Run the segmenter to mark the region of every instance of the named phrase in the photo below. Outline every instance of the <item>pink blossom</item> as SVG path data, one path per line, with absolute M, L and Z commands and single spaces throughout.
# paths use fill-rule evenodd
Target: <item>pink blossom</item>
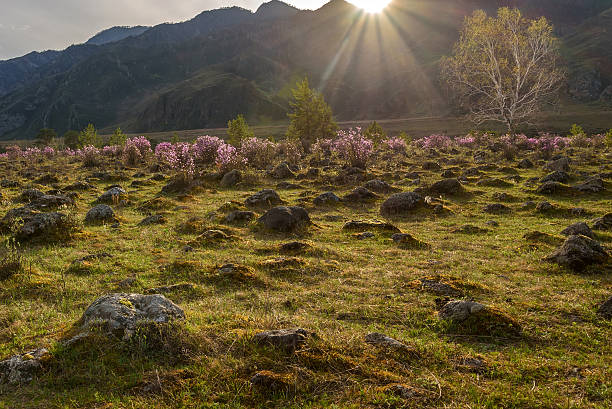
M 338 131 L 338 138 L 334 144 L 334 152 L 342 159 L 346 161 L 349 166 L 365 168 L 371 159 L 373 152 L 373 141 L 362 135 L 361 128 L 358 127 L 347 131 L 342 130 Z

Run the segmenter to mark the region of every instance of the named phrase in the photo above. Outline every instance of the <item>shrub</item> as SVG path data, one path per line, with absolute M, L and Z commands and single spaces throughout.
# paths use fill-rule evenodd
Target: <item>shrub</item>
M 92 146 L 97 147 L 101 145 L 100 140 L 98 136 L 97 130 L 95 129 L 94 125 L 90 123 L 86 128 L 82 130 L 78 137 L 78 143 L 79 147 Z
M 262 139 L 254 137 L 243 140 L 239 150 L 239 155 L 246 159 L 248 164 L 256 168 L 264 168 L 274 160 L 277 148 L 276 144 L 266 139 Z
M 287 138 L 278 144 L 278 153 L 287 163 L 295 165 L 299 163 L 302 157 L 304 151 L 303 147 L 303 143 L 298 140 L 294 139 Z
M 156 151 L 156 155 L 161 161 L 169 166 L 173 170 L 179 174 L 179 177 L 186 181 L 192 180 L 196 172 L 193 150 L 193 146 L 188 143 L 178 143 L 174 144 L 166 143 L 162 143 L 157 146 Z
M 361 132 L 361 128 L 356 128 L 338 132 L 338 138 L 334 144 L 334 152 L 350 166 L 362 168 L 366 168 L 373 154 L 373 142 L 369 139 L 363 136 Z
M 238 115 L 235 119 L 228 122 L 228 128 L 227 133 L 228 137 L 228 141 L 230 144 L 239 145 L 244 139 L 250 138 L 254 136 L 253 132 L 250 129 L 243 115 Z
M 239 169 L 245 166 L 247 162 L 245 158 L 241 157 L 235 147 L 229 144 L 224 144 L 219 147 L 217 151 L 216 164 L 220 172 L 221 173 L 225 173 L 235 169 Z
M 416 142 L 417 146 L 418 146 L 424 149 L 446 149 L 451 147 L 453 143 L 452 139 L 445 135 L 435 134 L 423 138 Z
M 109 141 L 109 145 L 115 145 L 120 146 L 125 144 L 127 140 L 127 135 L 122 132 L 121 128 L 117 128 L 111 136 Z
M 605 142 L 608 147 L 612 148 L 612 129 L 610 129 L 605 135 Z
M 143 162 L 143 157 L 140 151 L 136 145 L 132 144 L 127 144 L 122 154 L 124 163 L 129 166 L 134 166 Z
M 333 139 L 319 139 L 312 145 L 311 150 L 313 155 L 317 160 L 321 160 L 324 158 L 329 158 L 333 151 L 333 146 L 334 142 Z
M 382 127 L 375 121 L 373 121 L 364 132 L 364 136 L 372 141 L 377 144 L 383 140 L 386 136 L 386 133 Z
M 198 137 L 193 146 L 194 150 L 194 159 L 197 164 L 209 165 L 214 163 L 217 155 L 217 151 L 220 146 L 224 144 L 223 140 L 217 137 L 211 136 L 202 136 Z
M 123 154 L 123 150 L 122 146 L 116 145 L 113 145 L 109 146 L 104 146 L 101 151 L 102 155 L 110 157 L 115 158 Z
M 65 146 L 69 148 L 74 149 L 78 148 L 79 142 L 79 132 L 77 131 L 71 130 L 66 132 L 63 136 L 63 142 Z
M 89 145 L 84 147 L 80 150 L 80 155 L 82 159 L 84 167 L 95 167 L 100 165 L 101 161 L 100 154 L 100 150 L 93 146 Z
M 461 137 L 458 138 L 454 141 L 461 147 L 473 148 L 476 144 L 476 139 L 472 134 L 468 134 L 468 135 Z
M 406 154 L 407 152 L 407 145 L 404 139 L 403 139 L 399 137 L 391 137 L 389 138 L 388 138 L 383 141 L 383 145 L 384 145 L 391 151 L 398 154 Z

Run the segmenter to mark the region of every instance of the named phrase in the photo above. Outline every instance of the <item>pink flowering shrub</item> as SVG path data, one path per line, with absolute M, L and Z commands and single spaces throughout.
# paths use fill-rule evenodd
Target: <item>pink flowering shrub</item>
M 459 137 L 455 139 L 455 143 L 460 147 L 472 148 L 475 147 L 476 143 L 476 139 L 473 135 L 469 134 L 468 135 L 461 137 Z
M 147 160 L 150 156 L 152 152 L 150 143 L 148 139 L 143 136 L 127 139 L 123 151 L 122 155 L 124 163 L 130 166 L 134 166 L 139 164 Z
M 22 151 L 20 147 L 16 145 L 14 145 L 6 148 L 6 154 L 8 155 L 9 159 L 14 160 L 18 159 L 22 157 Z
M 143 136 L 131 138 L 126 140 L 125 147 L 134 146 L 138 149 L 140 153 L 143 158 L 147 158 L 152 152 L 150 140 Z
M 116 158 L 123 154 L 123 150 L 122 146 L 118 145 L 112 145 L 110 146 L 104 146 L 101 151 L 102 155 L 109 157 Z
M 435 134 L 423 138 L 417 141 L 416 142 L 417 146 L 423 149 L 444 149 L 451 148 L 453 144 L 452 139 L 445 135 Z
M 266 139 L 262 139 L 253 137 L 242 141 L 239 151 L 239 155 L 244 158 L 245 158 L 248 164 L 256 168 L 262 169 L 269 165 L 274 159 L 276 155 L 277 148 L 276 144 Z
M 325 139 L 319 139 L 312 145 L 311 150 L 312 154 L 317 160 L 321 160 L 327 158 L 328 158 L 332 155 L 334 142 L 332 139 L 328 139 L 324 138 Z
M 224 174 L 232 170 L 239 169 L 243 167 L 247 164 L 247 160 L 241 156 L 235 147 L 229 144 L 224 144 L 218 147 L 216 160 L 215 162 L 220 172 Z
M 8 153 L 1 153 L 0 156 L 0 160 L 8 160 L 9 158 L 9 157 Z
M 333 148 L 335 153 L 350 166 L 353 167 L 366 168 L 373 155 L 373 149 L 374 145 L 373 141 L 367 138 L 362 135 L 361 128 L 358 127 L 347 131 L 338 131 L 338 138 L 335 142 Z
M 85 167 L 92 167 L 99 166 L 101 162 L 100 154 L 100 150 L 92 145 L 89 145 L 84 147 L 79 151 L 79 155 L 81 158 Z
M 194 153 L 194 159 L 196 163 L 201 164 L 207 165 L 212 164 L 215 162 L 217 156 L 217 152 L 220 146 L 224 144 L 223 140 L 217 137 L 211 136 L 199 136 L 193 145 Z
M 384 146 L 388 148 L 391 151 L 397 154 L 407 154 L 407 145 L 403 138 L 397 137 L 390 137 L 382 141 Z
M 285 139 L 277 145 L 278 147 L 278 153 L 284 160 L 290 164 L 298 164 L 303 156 L 304 150 L 302 143 L 298 140 L 290 139 Z
M 56 152 L 54 148 L 49 146 L 46 146 L 43 150 L 42 152 L 45 157 L 50 159 L 51 158 L 56 155 Z

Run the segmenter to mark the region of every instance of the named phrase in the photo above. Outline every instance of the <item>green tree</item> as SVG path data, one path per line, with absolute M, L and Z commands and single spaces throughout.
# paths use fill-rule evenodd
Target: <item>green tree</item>
M 100 146 L 100 142 L 97 131 L 94 126 L 91 122 L 85 129 L 83 129 L 79 135 L 78 142 L 79 147 L 89 146 L 90 145 L 98 147 Z
M 109 145 L 124 145 L 127 139 L 127 135 L 126 134 L 122 132 L 121 128 L 118 127 L 111 136 L 109 140 Z
M 586 136 L 586 134 L 584 130 L 581 126 L 577 124 L 573 124 L 570 129 L 570 136 L 573 137 L 581 137 Z
M 41 129 L 40 129 L 37 135 L 37 142 L 42 145 L 46 146 L 50 145 L 53 140 L 53 139 L 57 137 L 57 133 L 53 129 L 49 128 L 43 128 Z
M 234 119 L 229 121 L 227 130 L 228 140 L 229 143 L 235 146 L 239 146 L 242 140 L 255 136 L 250 129 L 243 115 L 241 114 Z
M 517 124 L 526 122 L 540 111 L 543 103 L 556 97 L 565 74 L 559 66 L 559 41 L 553 34 L 553 28 L 544 17 L 534 20 L 527 20 L 518 9 L 500 8 L 496 17 L 488 17 L 484 11 L 478 10 L 464 22 L 459 42 L 454 46 L 453 55 L 442 60 L 442 79 L 456 95 L 460 104 L 469 112 L 473 121 L 478 124 L 488 121 L 497 121 L 505 124 L 511 133 Z
M 66 146 L 72 149 L 74 149 L 78 148 L 79 142 L 79 137 L 80 135 L 78 131 L 72 130 L 68 130 L 63 136 L 63 141 Z
M 386 136 L 386 133 L 382 127 L 375 121 L 373 121 L 364 132 L 364 136 L 370 139 L 376 143 L 377 144 L 381 142 Z
M 305 152 L 308 153 L 312 145 L 317 139 L 324 138 L 330 138 L 334 136 L 338 128 L 333 118 L 332 111 L 320 93 L 310 88 L 307 77 L 305 79 L 297 84 L 296 88 L 292 90 L 293 100 L 290 104 L 292 110 L 288 115 L 291 121 L 287 133 L 287 137 L 299 140 L 301 142 Z

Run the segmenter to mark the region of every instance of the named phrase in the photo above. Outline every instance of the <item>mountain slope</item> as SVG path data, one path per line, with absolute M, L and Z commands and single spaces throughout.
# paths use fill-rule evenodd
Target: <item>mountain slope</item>
M 285 119 L 290 88 L 298 78 L 308 75 L 312 83 L 322 91 L 340 119 L 387 118 L 445 113 L 450 109 L 437 83 L 439 58 L 450 51 L 464 18 L 478 8 L 494 11 L 500 5 L 522 5 L 529 15 L 537 16 L 540 11 L 553 3 L 557 5 L 551 17 L 561 31 L 573 33 L 567 37 L 568 49 L 575 50 L 574 43 L 584 45 L 595 36 L 586 29 L 606 23 L 606 6 L 612 7 L 612 0 L 586 0 L 578 6 L 564 0 L 394 0 L 383 14 L 370 16 L 343 0 L 334 0 L 315 11 L 300 11 L 275 0 L 253 13 L 236 7 L 205 12 L 184 23 L 158 25 L 139 35 L 99 46 L 76 46 L 56 56 L 18 89 L 0 99 L 0 138 L 20 138 L 32 136 L 42 127 L 52 127 L 60 131 L 83 128 L 89 121 L 106 130 L 118 125 L 129 131 L 142 132 L 222 126 L 239 112 L 255 123 Z M 605 42 L 593 41 L 592 51 L 594 55 Z M 576 54 L 574 58 L 584 58 L 585 52 Z
M 102 45 L 123 40 L 125 38 L 138 36 L 148 30 L 151 27 L 142 26 L 124 27 L 119 26 L 104 30 L 94 36 L 87 41 L 86 44 L 95 45 Z

